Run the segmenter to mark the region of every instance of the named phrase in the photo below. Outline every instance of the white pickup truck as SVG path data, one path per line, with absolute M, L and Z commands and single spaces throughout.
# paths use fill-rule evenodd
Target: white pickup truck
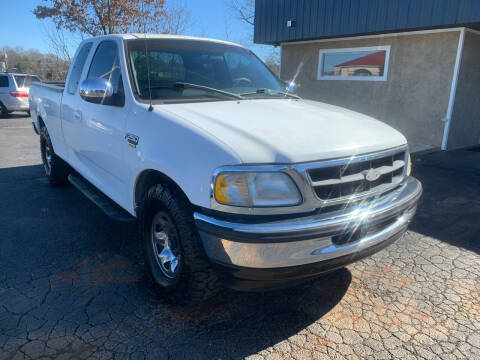
M 406 139 L 398 131 L 370 117 L 328 104 L 304 100 L 290 93 L 282 82 L 249 50 L 236 44 L 206 39 L 176 36 L 127 34 L 97 37 L 83 41 L 78 48 L 64 87 L 34 82 L 28 99 L 35 130 L 40 136 L 41 153 L 46 174 L 53 186 L 70 181 L 109 215 L 120 220 L 137 219 L 146 262 L 155 281 L 167 294 L 186 302 L 198 302 L 213 294 L 220 278 L 235 289 L 260 290 L 282 287 L 337 269 L 380 250 L 402 236 L 414 214 L 423 187 L 410 174 L 410 159 Z

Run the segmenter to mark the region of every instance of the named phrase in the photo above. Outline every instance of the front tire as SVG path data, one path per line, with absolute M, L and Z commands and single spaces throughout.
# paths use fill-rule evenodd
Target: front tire
M 50 182 L 54 186 L 60 186 L 66 184 L 68 181 L 68 176 L 70 172 L 70 168 L 66 162 L 55 154 L 52 143 L 50 139 L 49 134 L 45 126 L 42 126 L 40 132 L 40 145 L 41 155 L 45 173 Z
M 220 291 L 221 285 L 218 278 L 205 254 L 198 232 L 194 224 L 190 204 L 165 185 L 157 185 L 149 189 L 143 205 L 143 209 L 140 219 L 140 229 L 146 263 L 155 282 L 162 290 L 170 301 L 177 304 L 186 305 L 199 304 L 211 298 Z

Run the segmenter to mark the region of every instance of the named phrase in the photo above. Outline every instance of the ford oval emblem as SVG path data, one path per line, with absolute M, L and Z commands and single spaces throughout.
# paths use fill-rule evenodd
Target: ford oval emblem
M 370 169 L 366 174 L 365 178 L 370 182 L 372 182 L 380 178 L 381 174 L 381 172 L 377 170 L 373 169 Z

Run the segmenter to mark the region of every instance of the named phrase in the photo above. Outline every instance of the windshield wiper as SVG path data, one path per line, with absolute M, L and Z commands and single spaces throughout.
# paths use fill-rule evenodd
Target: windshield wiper
M 286 92 L 284 92 L 277 90 L 263 88 L 259 89 L 258 89 L 254 92 L 242 93 L 241 96 L 247 96 L 260 94 L 273 95 L 282 95 L 286 97 L 297 99 L 300 99 L 300 97 L 296 95 Z
M 183 82 L 176 82 L 170 85 L 164 85 L 152 86 L 149 88 L 154 89 L 162 88 L 165 89 L 176 89 L 174 88 L 183 89 L 189 88 L 193 89 L 197 89 L 206 91 L 219 94 L 233 98 L 238 99 L 243 99 L 243 97 L 237 94 L 206 86 Z
M 206 91 L 213 92 L 227 96 L 238 99 L 243 99 L 243 97 L 237 94 L 206 86 L 183 82 L 175 82 L 177 83 L 172 84 L 177 87 L 189 88 L 194 89 L 204 90 Z

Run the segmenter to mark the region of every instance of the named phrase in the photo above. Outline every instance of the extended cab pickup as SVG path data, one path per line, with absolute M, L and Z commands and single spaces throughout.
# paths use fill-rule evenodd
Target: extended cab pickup
M 250 51 L 236 44 L 205 39 L 164 35 L 141 35 L 129 34 L 97 37 L 83 41 L 78 48 L 64 87 L 39 83 L 32 84 L 29 100 L 35 130 L 40 134 L 41 153 L 46 174 L 53 186 L 71 182 L 111 216 L 125 220 L 137 218 L 146 261 L 155 281 L 166 293 L 184 301 L 199 301 L 213 294 L 221 277 L 235 289 L 256 290 L 280 287 L 332 271 L 380 250 L 402 236 L 414 214 L 423 187 L 410 173 L 410 158 L 406 139 L 397 131 L 370 117 L 328 104 L 304 100 L 289 92 L 285 85 Z

